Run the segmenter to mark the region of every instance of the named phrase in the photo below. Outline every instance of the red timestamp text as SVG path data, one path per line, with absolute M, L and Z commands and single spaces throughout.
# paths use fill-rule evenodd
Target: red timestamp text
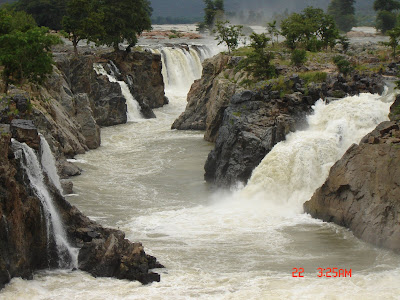
M 345 269 L 335 267 L 333 268 L 326 267 L 328 268 L 317 268 L 318 273 L 317 274 L 318 277 L 334 278 L 341 277 L 352 277 L 352 269 Z M 304 277 L 303 273 L 305 272 L 304 268 L 292 268 L 292 277 L 296 277 L 301 278 L 299 277 Z
M 351 277 L 352 275 L 352 271 L 351 269 L 347 270 L 348 269 L 330 268 L 318 268 L 318 277 L 327 277 L 327 278 L 331 277 L 335 278 L 336 277 Z

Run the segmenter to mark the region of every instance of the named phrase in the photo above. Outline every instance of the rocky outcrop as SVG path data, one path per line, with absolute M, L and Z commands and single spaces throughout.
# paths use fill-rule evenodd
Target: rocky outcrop
M 363 240 L 385 248 L 400 252 L 400 167 L 400 124 L 399 120 L 400 112 L 400 96 L 392 106 L 390 116 L 392 121 L 384 122 L 377 126 L 375 130 L 362 139 L 359 145 L 353 145 L 337 163 L 332 167 L 328 178 L 321 188 L 316 191 L 311 199 L 304 204 L 304 209 L 314 217 L 349 228 L 355 235 Z
M 58 259 L 54 241 L 47 232 L 45 209 L 31 187 L 27 176 L 19 161 L 15 158 L 10 146 L 11 142 L 11 134 L 7 126 L 2 126 L 0 138 L 0 289 L 14 277 L 31 278 L 34 271 L 44 269 L 57 267 Z M 137 280 L 145 284 L 160 280 L 160 276 L 149 269 L 162 267 L 155 258 L 146 254 L 141 243 L 132 243 L 126 239 L 124 233 L 118 230 L 105 228 L 89 219 L 80 213 L 78 209 L 70 205 L 61 195 L 56 187 L 52 185 L 51 181 L 46 179 L 48 190 L 65 226 L 70 244 L 74 247 L 80 248 L 78 259 L 78 268 L 95 276 L 110 276 L 122 279 Z M 14 138 L 21 137 L 14 134 Z M 22 136 L 21 141 L 25 140 Z
M 201 79 L 195 81 L 191 87 L 187 97 L 188 103 L 185 110 L 173 124 L 171 129 L 188 130 L 206 130 L 205 137 L 206 140 L 214 142 L 219 128 L 222 122 L 223 112 L 227 107 L 232 96 L 239 91 L 244 89 L 234 82 L 244 75 L 240 72 L 234 72 L 233 68 L 237 63 L 240 58 L 219 54 L 218 55 L 203 62 L 203 70 Z
M 41 217 L 41 207 L 40 200 L 29 192 L 24 184 L 22 171 L 14 158 L 9 146 L 11 136 L 7 130 L 3 129 L 0 135 L 0 289 L 14 277 L 31 278 L 34 270 L 49 268 L 49 260 L 47 248 L 46 228 L 45 219 Z
M 268 95 L 268 90 L 263 91 L 245 91 L 232 97 L 231 102 L 227 109 L 225 110 L 222 125 L 219 130 L 218 137 L 214 148 L 208 156 L 205 166 L 205 177 L 206 181 L 211 182 L 219 186 L 228 186 L 233 185 L 238 181 L 246 183 L 250 176 L 253 170 L 273 147 L 277 143 L 285 139 L 286 134 L 302 125 L 306 114 L 309 110 L 312 104 L 307 97 L 301 97 L 301 93 L 288 96 L 284 99 L 270 99 Z
M 227 186 L 235 185 L 238 181 L 246 183 L 251 175 L 252 171 L 272 148 L 275 144 L 285 139 L 286 134 L 297 129 L 303 125 L 307 114 L 311 111 L 312 106 L 319 98 L 341 97 L 347 94 L 356 94 L 362 92 L 381 93 L 383 89 L 382 77 L 376 76 L 366 76 L 356 75 L 348 79 L 336 74 L 328 74 L 324 82 L 313 82 L 307 83 L 297 75 L 293 75 L 284 80 L 281 89 L 285 91 L 277 89 L 277 82 L 272 81 L 255 91 L 245 91 L 233 96 L 226 108 L 220 107 L 223 117 L 221 124 L 213 127 L 213 132 L 218 132 L 215 147 L 210 153 L 205 164 L 205 180 L 219 186 Z
M 113 62 L 116 67 L 118 68 L 115 73 L 119 74 L 119 79 L 125 81 L 128 85 L 132 94 L 139 103 L 143 114 L 147 117 L 153 117 L 151 109 L 161 107 L 166 104 L 168 104 L 168 100 L 165 96 L 164 89 L 164 82 L 162 74 L 162 63 L 160 54 L 154 54 L 150 52 L 136 51 L 127 53 L 126 51 L 119 51 L 106 54 L 103 57 Z

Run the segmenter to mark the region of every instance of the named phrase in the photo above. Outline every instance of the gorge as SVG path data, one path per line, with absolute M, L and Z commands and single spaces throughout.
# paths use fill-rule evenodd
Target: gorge
M 82 175 L 73 178 L 74 193 L 67 196 L 68 201 L 94 220 L 104 225 L 123 230 L 131 241 L 142 241 L 147 253 L 156 256 L 166 268 L 157 270 L 161 275 L 161 281 L 144 286 L 137 282 L 122 281 L 111 278 L 94 278 L 82 271 L 55 270 L 37 272 L 30 282 L 15 277 L 0 293 L 0 298 L 62 298 L 167 299 L 208 298 L 235 299 L 290 298 L 300 294 L 310 297 L 349 297 L 362 299 L 393 298 L 399 293 L 400 260 L 398 255 L 358 240 L 348 229 L 314 219 L 303 213 L 303 202 L 310 199 L 315 189 L 323 184 L 331 167 L 353 143 L 357 143 L 379 123 L 387 120 L 393 96 L 364 94 L 326 103 L 318 101 L 309 106 L 307 124 L 299 131 L 283 130 L 287 137 L 275 146 L 254 171 L 245 187 L 230 191 L 216 191 L 203 181 L 203 167 L 208 154 L 214 146 L 203 139 L 204 132 L 170 130 L 170 126 L 186 106 L 186 95 L 193 80 L 201 76 L 200 61 L 210 55 L 184 48 L 152 49 L 162 55 L 164 81 L 169 104 L 164 106 L 149 104 L 149 96 L 137 100 L 146 103 L 157 118 L 148 118 L 101 128 L 101 146 L 86 153 L 78 151 L 67 158 L 82 170 Z M 316 270 L 321 267 L 352 269 L 352 278 L 318 278 Z M 251 104 L 255 96 L 241 93 L 236 105 Z M 238 110 L 227 110 L 234 122 L 242 122 L 248 113 L 236 114 Z M 101 123 L 108 119 L 99 107 L 94 106 L 94 115 Z M 304 278 L 292 278 L 293 268 L 305 268 Z M 88 84 L 77 79 L 74 93 L 83 91 Z M 100 80 L 113 91 L 115 85 L 109 84 L 105 74 Z M 127 119 L 126 111 L 121 110 L 119 120 Z M 61 147 L 67 155 L 74 152 L 67 147 Z M 117 107 L 120 100 L 114 95 L 109 99 L 116 99 Z M 99 63 L 109 63 L 109 58 Z M 162 97 L 159 103 L 167 101 Z

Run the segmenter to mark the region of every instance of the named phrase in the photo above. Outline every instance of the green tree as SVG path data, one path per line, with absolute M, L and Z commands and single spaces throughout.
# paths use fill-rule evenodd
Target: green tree
M 333 61 L 339 70 L 339 72 L 346 76 L 354 70 L 354 68 L 350 61 L 348 61 L 345 57 L 340 55 L 337 55 L 333 57 Z
M 236 49 L 239 43 L 239 40 L 242 35 L 241 31 L 242 31 L 243 26 L 239 25 L 227 25 L 231 23 L 228 21 L 224 21 L 226 22 L 217 22 L 215 31 L 213 32 L 217 34 L 216 35 L 215 40 L 219 40 L 218 45 L 224 43 L 227 45 L 229 54 L 230 54 L 232 50 Z
M 397 17 L 396 13 L 390 11 L 382 10 L 377 13 L 376 22 L 376 28 L 382 32 L 383 33 L 385 33 L 389 30 L 393 29 L 396 25 L 397 21 Z
M 268 22 L 267 25 L 267 29 L 268 33 L 270 36 L 271 41 L 274 45 L 274 40 L 276 37 L 276 42 L 278 43 L 279 36 L 280 32 L 278 28 L 277 27 L 277 21 L 275 20 L 271 22 Z
M 48 34 L 48 28 L 44 27 L 35 27 L 23 32 L 24 31 L 13 30 L 9 33 L 0 36 L 0 63 L 3 67 L 3 79 L 5 83 L 5 91 L 7 91 L 8 84 L 14 82 L 20 83 L 25 79 L 38 83 L 42 83 L 47 74 L 51 73 L 53 61 L 52 57 L 51 46 L 60 43 L 60 39 L 56 36 Z
M 395 0 L 375 0 L 373 6 L 374 10 L 377 11 L 385 10 L 386 11 L 391 11 L 400 9 L 400 2 Z
M 222 17 L 224 13 L 224 1 L 222 0 L 204 0 L 205 5 L 204 12 L 205 13 L 204 18 L 203 24 L 199 26 L 201 26 L 206 28 L 211 32 L 213 28 L 217 18 L 222 19 Z
M 45 26 L 55 30 L 59 30 L 63 27 L 61 23 L 63 17 L 66 13 L 66 6 L 68 0 L 18 0 L 15 4 L 15 9 L 20 11 L 24 11 L 29 14 L 32 15 L 36 22 L 40 26 Z
M 246 58 L 242 59 L 239 63 L 237 69 L 243 69 L 249 72 L 257 79 L 268 79 L 276 76 L 276 68 L 270 63 L 274 57 L 273 53 L 270 50 L 269 52 L 267 47 L 270 40 L 265 34 L 258 34 L 254 33 L 250 36 L 251 40 L 251 44 L 252 52 L 248 54 Z
M 294 49 L 300 44 L 310 51 L 317 51 L 324 47 L 334 47 L 336 40 L 339 36 L 339 33 L 335 23 L 332 17 L 324 13 L 322 9 L 310 7 L 305 8 L 301 14 L 297 13 L 293 13 L 286 19 L 281 22 L 281 33 L 286 39 L 286 43 L 289 48 Z
M 78 53 L 77 49 L 77 45 L 80 40 L 85 39 L 89 41 L 97 41 L 101 36 L 104 32 L 104 28 L 102 24 L 103 14 L 97 11 L 92 0 L 69 0 L 67 5 L 66 14 L 63 19 L 62 24 L 63 24 L 63 28 L 68 35 L 68 38 L 72 41 L 74 49 L 75 54 Z
M 331 1 L 328 7 L 328 14 L 332 16 L 338 27 L 341 31 L 347 32 L 351 30 L 356 24 L 355 14 L 355 10 L 354 6 L 355 0 L 331 0 Z
M 115 50 L 119 50 L 119 44 L 126 40 L 128 43 L 127 51 L 129 52 L 131 48 L 137 43 L 137 38 L 143 31 L 151 29 L 151 22 L 150 18 L 152 10 L 149 0 L 122 0 L 118 1 L 112 0 L 95 0 L 98 1 L 99 13 L 103 15 L 103 19 L 104 31 L 97 38 L 97 42 L 101 44 L 105 44 L 109 46 L 113 46 Z
M 394 59 L 396 56 L 396 51 L 399 45 L 400 39 L 400 26 L 397 26 L 392 29 L 393 30 L 389 30 L 385 33 L 390 37 L 389 42 L 385 42 L 384 44 L 392 48 L 392 55 Z
M 395 0 L 375 0 L 374 5 L 373 7 L 376 12 L 377 10 L 376 23 L 376 28 L 382 32 L 383 33 L 394 28 L 396 24 L 397 15 L 395 11 L 400 9 L 400 2 Z
M 291 63 L 296 66 L 300 66 L 306 62 L 307 60 L 307 52 L 303 49 L 295 49 L 292 51 L 291 58 Z

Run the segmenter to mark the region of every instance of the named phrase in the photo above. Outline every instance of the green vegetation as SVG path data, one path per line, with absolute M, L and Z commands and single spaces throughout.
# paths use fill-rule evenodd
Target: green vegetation
M 295 49 L 292 51 L 291 58 L 291 63 L 294 65 L 299 66 L 303 64 L 307 61 L 307 52 L 303 49 Z
M 325 72 L 316 71 L 314 72 L 310 72 L 300 73 L 299 76 L 304 82 L 306 87 L 308 84 L 313 82 L 316 83 L 321 83 L 326 81 L 327 77 L 328 74 Z
M 392 55 L 394 59 L 396 56 L 396 51 L 399 45 L 400 39 L 400 26 L 398 26 L 386 32 L 390 39 L 389 38 L 389 42 L 385 42 L 384 44 L 392 48 Z
M 22 11 L 31 14 L 39 26 L 46 26 L 52 29 L 58 30 L 63 29 L 67 32 L 67 36 L 74 44 L 75 52 L 77 51 L 76 46 L 81 39 L 86 39 L 97 44 L 104 44 L 118 49 L 121 42 L 127 41 L 129 45 L 127 51 L 137 43 L 137 36 L 141 34 L 144 30 L 151 30 L 151 24 L 150 18 L 152 10 L 149 0 L 121 0 L 117 1 L 111 0 L 19 0 L 12 6 L 15 10 Z
M 238 47 L 239 41 L 239 39 L 242 35 L 241 31 L 243 26 L 239 25 L 230 25 L 229 21 L 224 21 L 226 22 L 217 22 L 216 25 L 216 30 L 215 28 L 214 32 L 216 35 L 215 40 L 219 40 L 218 45 L 224 43 L 227 45 L 229 54 Z
M 396 25 L 397 19 L 397 15 L 395 11 L 400 9 L 400 2 L 396 0 L 375 0 L 373 8 L 377 11 L 376 24 L 376 28 L 383 33 L 394 28 Z
M 279 36 L 280 32 L 277 26 L 277 21 L 275 20 L 272 22 L 268 22 L 267 25 L 267 30 L 271 40 L 272 44 L 274 44 L 274 40 L 276 39 L 277 44 L 279 41 Z
M 354 70 L 354 66 L 343 56 L 339 55 L 337 55 L 333 57 L 333 61 L 339 70 L 339 72 L 346 76 L 347 75 Z
M 275 67 L 270 63 L 274 57 L 273 53 L 267 49 L 268 43 L 270 39 L 264 34 L 259 34 L 253 33 L 250 37 L 252 41 L 250 47 L 252 51 L 248 53 L 246 58 L 242 59 L 239 63 L 237 67 L 239 69 L 243 69 L 249 72 L 257 79 L 267 79 L 276 76 L 276 71 Z
M 281 26 L 281 33 L 286 39 L 286 43 L 289 48 L 294 49 L 298 47 L 303 47 L 310 51 L 319 51 L 323 48 L 332 47 L 334 46 L 339 35 L 338 30 L 332 17 L 324 13 L 322 9 L 307 7 L 301 14 L 295 13 L 291 14 L 288 18 L 282 21 Z
M 18 12 L 8 11 L 4 9 L 0 9 L 0 65 L 3 65 L 2 75 L 5 85 L 4 89 L 6 93 L 9 83 L 21 83 L 26 80 L 37 83 L 42 83 L 48 73 L 52 73 L 52 66 L 53 62 L 51 50 L 52 46 L 61 42 L 58 36 L 48 34 L 48 28 L 44 27 L 37 27 L 32 18 L 23 12 Z M 16 20 L 20 19 L 25 21 L 18 23 Z
M 356 0 L 331 0 L 331 1 L 328 7 L 328 14 L 332 16 L 339 30 L 346 32 L 351 31 L 352 27 L 356 25 L 355 12 L 354 4 Z
M 28 14 L 32 15 L 38 25 L 48 27 L 55 30 L 59 30 L 62 29 L 62 19 L 66 12 L 66 8 L 67 0 L 17 0 L 13 5 L 14 9 L 19 11 L 23 11 Z
M 204 21 L 199 23 L 198 25 L 198 29 L 200 32 L 204 32 L 206 28 L 207 29 L 208 29 L 211 33 L 214 28 L 215 24 L 219 21 L 222 21 L 222 18 L 224 14 L 224 1 L 222 0 L 203 0 L 205 4 L 204 14 Z
M 66 14 L 63 18 L 62 23 L 64 29 L 67 34 L 67 37 L 72 41 L 74 49 L 75 54 L 78 53 L 77 49 L 77 45 L 79 41 L 83 39 L 92 40 L 96 40 L 96 37 L 99 37 L 104 31 L 101 25 L 101 21 L 103 17 L 103 14 L 95 11 L 92 1 L 84 0 L 69 0 L 67 5 Z

